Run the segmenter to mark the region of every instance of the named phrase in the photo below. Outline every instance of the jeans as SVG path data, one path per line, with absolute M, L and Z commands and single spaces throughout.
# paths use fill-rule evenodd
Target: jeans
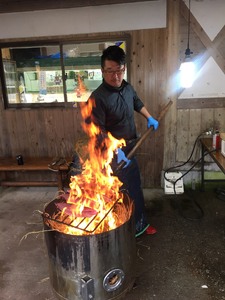
M 149 224 L 147 221 L 145 210 L 144 196 L 143 193 L 141 186 L 141 181 L 139 167 L 136 158 L 132 158 L 130 164 L 125 168 L 121 169 L 117 175 L 119 179 L 123 184 L 121 188 L 121 190 L 127 190 L 128 193 L 130 197 L 134 202 L 135 208 L 135 215 L 136 233 L 138 233 L 144 230 Z

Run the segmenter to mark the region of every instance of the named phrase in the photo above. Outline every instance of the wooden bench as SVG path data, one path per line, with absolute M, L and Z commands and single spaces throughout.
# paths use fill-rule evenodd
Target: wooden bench
M 62 159 L 56 159 L 54 160 L 50 158 L 46 157 L 39 157 L 35 158 L 24 158 L 24 165 L 18 165 L 16 158 L 0 158 L 0 172 L 4 172 L 7 179 L 7 172 L 19 172 L 42 171 L 54 171 L 56 174 L 56 180 L 54 181 L 14 181 L 4 180 L 0 181 L 0 185 L 5 186 L 58 186 L 58 189 L 61 190 L 63 189 L 63 175 L 68 172 L 70 160 Z

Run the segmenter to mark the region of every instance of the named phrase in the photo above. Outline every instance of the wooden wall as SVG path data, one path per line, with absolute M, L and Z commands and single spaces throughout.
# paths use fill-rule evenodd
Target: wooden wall
M 167 60 L 166 52 L 167 46 L 167 29 L 159 29 L 157 30 L 150 30 L 136 31 L 131 33 L 131 38 L 132 42 L 131 49 L 131 67 L 132 65 L 131 81 L 134 85 L 138 93 L 145 103 L 147 108 L 154 117 L 157 117 L 161 109 L 167 102 L 167 100 L 165 96 L 166 92 L 167 73 L 165 68 Z M 137 157 L 140 163 L 141 168 L 142 180 L 144 186 L 157 186 L 160 182 L 160 175 L 163 165 L 163 151 L 164 141 L 163 137 L 164 127 L 164 122 L 163 120 L 156 132 L 152 132 L 137 152 Z M 146 120 L 138 116 L 136 117 L 139 132 L 144 133 L 146 129 Z
M 225 106 L 219 107 L 203 107 L 177 108 L 178 91 L 174 91 L 173 75 L 178 71 L 180 60 L 180 48 L 182 48 L 182 37 L 180 33 L 181 16 L 180 7 L 180 0 L 167 0 L 167 28 L 124 32 L 130 35 L 131 39 L 130 53 L 131 73 L 130 81 L 154 117 L 158 115 L 163 105 L 172 100 L 173 104 L 157 131 L 152 133 L 138 151 L 137 155 L 140 165 L 143 187 L 160 187 L 162 170 L 172 166 L 179 162 L 184 161 L 188 158 L 194 141 L 201 131 L 209 127 L 213 124 L 217 124 L 225 131 Z M 18 153 L 27 156 L 47 156 L 51 157 L 72 155 L 75 143 L 82 135 L 81 120 L 79 108 L 64 108 L 21 110 L 4 110 L 2 100 L 0 106 L 0 156 L 15 157 Z M 136 119 L 139 132 L 143 133 L 146 129 L 146 122 L 142 117 L 137 115 Z M 114 35 L 125 34 L 121 32 Z M 199 49 L 204 46 L 198 45 Z M 195 35 L 195 40 L 199 38 Z
M 177 136 L 176 159 L 177 162 L 183 162 L 187 160 L 190 155 L 196 139 L 201 133 L 211 128 L 219 128 L 223 133 L 225 130 L 225 108 L 204 108 L 202 109 L 182 109 L 178 110 L 177 117 Z M 200 157 L 200 146 L 198 142 L 198 148 L 197 152 L 191 161 L 196 160 Z
M 4 110 L 2 101 L 1 103 L 0 116 L 2 125 L 0 129 L 1 140 L 0 145 L 0 152 L 2 157 L 14 157 L 19 154 L 23 154 L 24 158 L 31 156 L 37 157 L 46 156 L 53 157 L 58 156 L 67 157 L 73 154 L 74 145 L 78 139 L 82 137 L 81 119 L 79 107 L 75 108 L 43 108 L 26 110 L 22 109 L 12 110 Z M 167 42 L 166 39 L 166 29 L 161 29 L 157 30 L 146 30 L 126 32 L 131 38 L 131 45 L 129 53 L 131 69 L 131 82 L 136 89 L 140 97 L 149 109 L 153 116 L 157 117 L 159 111 L 164 102 L 164 84 L 166 80 L 164 69 L 164 65 L 166 60 L 165 51 Z M 152 134 L 139 150 L 137 154 L 141 167 L 144 186 L 152 186 L 159 185 L 160 179 L 160 174 L 163 162 L 163 132 L 161 125 L 157 133 Z M 136 119 L 139 132 L 142 133 L 147 129 L 147 124 L 145 119 L 137 114 Z
M 195 140 L 201 133 L 213 128 L 218 128 L 221 132 L 225 132 L 225 98 L 200 98 L 198 99 L 184 99 L 178 100 L 177 107 L 177 124 L 176 133 L 177 137 L 176 156 L 176 162 L 185 162 L 191 153 Z M 209 57 L 213 57 L 216 62 L 223 72 L 225 72 L 225 53 L 224 49 L 225 27 L 220 31 L 213 41 L 210 40 L 207 34 L 201 26 L 196 18 L 191 13 L 190 24 L 190 48 L 193 53 L 192 58 L 201 57 L 198 68 L 202 67 L 203 65 Z M 188 10 L 183 1 L 180 2 L 179 27 L 180 44 L 179 51 L 179 61 L 182 61 L 187 46 L 188 14 Z M 200 155 L 200 147 L 198 147 L 195 157 L 193 159 L 197 160 Z M 209 158 L 208 161 L 212 161 Z
M 20 110 L 22 109 L 14 110 L 1 110 L 1 115 L 2 125 L 0 130 L 2 135 L 0 147 L 1 156 L 14 157 L 18 154 L 22 154 L 26 157 L 39 157 L 43 156 L 47 157 L 62 156 L 71 156 L 76 138 L 81 134 L 80 117 L 79 109 L 41 109 Z
M 168 64 L 167 71 L 171 74 L 170 86 L 170 97 L 173 101 L 174 105 L 166 117 L 164 159 L 164 169 L 166 169 L 187 161 L 190 155 L 197 137 L 205 131 L 211 128 L 218 128 L 221 132 L 225 131 L 225 98 L 213 98 L 185 99 L 177 100 L 181 91 L 176 89 L 176 81 L 172 74 L 176 73 L 181 62 L 184 58 L 185 49 L 187 49 L 188 11 L 183 1 L 168 1 L 168 57 L 171 58 L 167 60 Z M 224 27 L 212 43 L 205 32 L 191 13 L 190 40 L 190 47 L 193 52 L 192 58 L 201 54 L 205 58 L 201 62 L 202 65 L 211 55 L 223 71 L 225 71 L 224 64 L 225 60 L 224 43 L 225 34 Z M 200 146 L 198 141 L 196 151 L 190 162 L 186 167 L 187 169 L 195 161 L 200 158 Z M 198 165 L 196 170 L 200 171 Z M 213 165 L 212 169 L 217 169 Z

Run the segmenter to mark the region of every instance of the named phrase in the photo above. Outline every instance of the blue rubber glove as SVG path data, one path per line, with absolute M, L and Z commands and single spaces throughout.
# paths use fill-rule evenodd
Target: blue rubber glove
M 122 168 L 126 168 L 130 163 L 130 160 L 127 158 L 125 154 L 121 148 L 119 148 L 116 150 L 117 158 L 117 164 L 118 164 L 122 161 L 126 162 L 125 166 Z
M 152 125 L 154 128 L 154 130 L 158 130 L 157 129 L 159 125 L 159 122 L 151 116 L 147 119 L 147 126 L 149 129 Z

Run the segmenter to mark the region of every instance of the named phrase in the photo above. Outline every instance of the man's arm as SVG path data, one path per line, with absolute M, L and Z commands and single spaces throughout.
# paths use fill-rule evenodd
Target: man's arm
M 151 115 L 148 111 L 145 106 L 143 106 L 140 111 L 139 113 L 147 119 L 150 117 L 151 117 Z
M 152 125 L 154 128 L 155 131 L 157 129 L 159 124 L 157 120 L 153 118 L 146 108 L 147 107 L 143 106 L 140 111 L 140 114 L 146 118 L 147 120 L 147 126 L 149 129 Z

